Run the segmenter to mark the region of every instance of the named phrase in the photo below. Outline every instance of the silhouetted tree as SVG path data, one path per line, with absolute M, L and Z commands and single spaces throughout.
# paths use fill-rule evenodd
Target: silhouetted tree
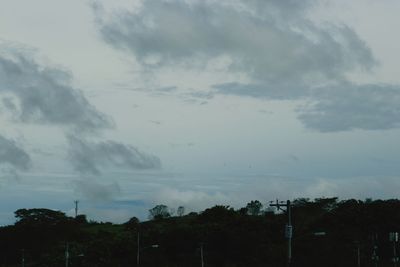
M 156 205 L 156 206 L 149 210 L 149 218 L 152 219 L 160 219 L 167 218 L 171 216 L 170 212 L 168 208 L 168 206 L 161 204 L 160 205 Z
M 261 202 L 257 200 L 254 200 L 252 201 L 246 205 L 247 213 L 247 214 L 252 215 L 260 215 L 263 206 Z
M 126 222 L 124 224 L 125 227 L 130 230 L 137 229 L 139 225 L 140 222 L 138 218 L 137 217 L 133 217 L 131 218 Z
M 60 211 L 56 211 L 49 209 L 39 208 L 41 209 L 20 209 L 14 212 L 17 220 L 16 225 L 20 225 L 41 226 L 52 226 L 72 220 L 69 218 L 64 213 Z

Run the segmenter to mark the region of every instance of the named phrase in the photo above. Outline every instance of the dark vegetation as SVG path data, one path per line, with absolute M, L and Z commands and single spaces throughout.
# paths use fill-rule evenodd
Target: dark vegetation
M 201 246 L 203 250 L 204 267 L 232 267 L 285 266 L 287 245 L 284 235 L 284 228 L 287 218 L 285 213 L 274 213 L 257 201 L 252 201 L 246 207 L 236 210 L 226 206 L 215 206 L 198 213 L 185 214 L 183 206 L 177 209 L 175 217 L 166 205 L 158 205 L 149 211 L 152 220 L 141 222 L 133 216 L 128 222 L 120 225 L 87 221 L 85 215 L 80 215 L 75 218 L 68 217 L 62 212 L 45 209 L 20 209 L 15 212 L 17 222 L 13 225 L 0 228 L 0 266 L 23 266 L 22 259 L 25 258 L 24 266 L 52 267 L 57 266 L 65 266 L 66 246 L 68 246 L 69 266 L 111 267 L 136 266 L 138 232 L 140 235 L 140 266 L 175 267 L 201 266 Z M 293 200 L 292 217 L 294 228 L 292 266 L 357 266 L 358 254 L 361 266 L 393 266 L 393 243 L 389 241 L 389 232 L 400 232 L 400 200 L 347 200 L 339 201 L 335 198 L 322 198 L 311 201 L 307 199 Z M 374 249 L 379 258 L 377 265 L 372 259 Z

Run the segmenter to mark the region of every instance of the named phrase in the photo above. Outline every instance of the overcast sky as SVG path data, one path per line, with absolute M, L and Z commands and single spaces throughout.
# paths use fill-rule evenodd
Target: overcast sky
M 380 198 L 397 198 L 400 185 L 400 94 L 399 55 L 400 40 L 396 31 L 400 26 L 399 1 L 345 0 L 304 1 L 286 0 L 124 0 L 70 1 L 38 0 L 34 1 L 0 0 L 0 224 L 13 223 L 13 211 L 19 208 L 45 207 L 60 210 L 73 215 L 74 199 L 80 199 L 80 211 L 95 220 L 123 222 L 134 216 L 146 220 L 148 208 L 161 203 L 175 209 L 182 204 L 189 211 L 198 211 L 216 204 L 230 205 L 237 208 L 256 198 L 266 205 L 269 200 L 301 197 Z

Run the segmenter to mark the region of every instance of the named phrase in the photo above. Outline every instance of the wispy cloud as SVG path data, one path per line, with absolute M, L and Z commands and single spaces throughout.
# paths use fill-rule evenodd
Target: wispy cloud
M 0 43 L 0 96 L 3 109 L 11 113 L 14 122 L 40 124 L 61 127 L 67 133 L 75 132 L 81 136 L 89 137 L 93 134 L 101 133 L 105 129 L 114 128 L 114 123 L 111 117 L 97 110 L 88 100 L 80 90 L 72 86 L 72 76 L 69 72 L 57 67 L 39 64 L 34 58 L 31 51 L 22 50 L 6 43 Z M 109 166 L 139 169 L 151 168 L 160 166 L 160 160 L 154 156 L 151 156 L 139 151 L 135 148 L 113 141 L 94 143 L 84 141 L 83 137 L 78 138 L 77 135 L 69 135 L 68 140 L 70 147 L 70 158 L 76 170 L 85 173 L 99 174 L 101 166 L 105 167 Z M 26 169 L 30 160 L 28 154 L 17 147 L 14 143 L 3 138 L 0 145 L 11 155 L 4 156 L 1 160 L 9 163 L 20 169 Z
M 167 65 L 182 64 L 186 67 L 199 67 L 218 57 L 229 57 L 228 71 L 247 73 L 251 81 L 250 86 L 276 91 L 282 88 L 283 92 L 278 94 L 279 98 L 286 97 L 291 98 L 300 91 L 314 83 L 335 79 L 342 79 L 347 71 L 357 68 L 370 69 L 375 63 L 371 51 L 350 27 L 329 25 L 322 27 L 309 20 L 306 12 L 312 8 L 312 2 L 306 1 L 301 4 L 290 1 L 235 1 L 222 3 L 215 1 L 160 1 L 150 0 L 144 2 L 139 10 L 131 11 L 124 10 L 108 15 L 102 10 L 100 5 L 96 5 L 96 11 L 99 31 L 104 40 L 115 47 L 129 52 L 145 66 L 155 68 Z M 232 90 L 234 94 L 239 92 L 238 85 Z M 249 92 L 248 88 L 244 88 L 242 94 Z M 278 93 L 274 93 L 269 96 L 274 97 Z
M 376 84 L 358 85 L 350 83 L 342 83 L 335 86 L 323 88 L 315 92 L 309 105 L 299 109 L 299 118 L 306 127 L 314 129 L 323 132 L 345 131 L 355 129 L 376 130 L 396 128 L 400 128 L 400 86 L 380 84 Z
M 90 179 L 88 180 L 77 180 L 72 183 L 75 193 L 78 197 L 90 200 L 91 201 L 109 201 L 113 199 L 120 194 L 121 189 L 117 183 L 105 184 L 100 183 Z
M 158 193 L 153 201 L 155 204 L 164 203 L 171 208 L 176 208 L 180 206 L 184 206 L 190 210 L 197 211 L 213 206 L 217 204 L 223 205 L 230 202 L 230 200 L 227 196 L 220 192 L 211 193 L 207 192 L 191 190 L 180 190 L 169 187 L 168 188 L 164 188 Z
M 143 152 L 132 146 L 112 141 L 91 142 L 73 135 L 68 135 L 67 137 L 69 144 L 69 159 L 75 170 L 81 173 L 86 174 L 98 175 L 103 170 L 109 168 L 118 168 L 135 170 L 152 169 L 156 169 L 161 167 L 161 162 L 158 157 Z
M 297 109 L 299 119 L 305 127 L 323 132 L 347 131 L 355 129 L 371 130 L 399 128 L 398 85 L 365 84 L 357 85 L 348 80 L 348 74 L 355 71 L 371 71 L 377 62 L 368 46 L 353 29 L 346 25 L 329 23 L 318 24 L 308 17 L 317 1 L 292 1 L 258 0 L 221 2 L 215 1 L 166 1 L 150 0 L 142 2 L 141 7 L 131 11 L 121 10 L 108 13 L 97 3 L 94 8 L 100 35 L 110 45 L 132 55 L 143 67 L 157 71 L 161 71 L 163 67 L 206 68 L 208 63 L 220 57 L 226 58 L 224 72 L 245 74 L 245 78 L 229 80 L 215 85 L 208 91 L 191 92 L 189 97 L 210 100 L 216 95 L 233 95 L 268 100 L 303 100 L 313 104 Z
M 91 105 L 82 92 L 71 85 L 72 76 L 69 72 L 53 66 L 41 65 L 28 53 L 3 45 L 0 55 L 0 93 L 4 96 L 2 100 L 4 108 L 13 114 L 13 118 L 21 122 L 29 122 L 45 124 L 68 126 L 80 131 L 95 131 L 101 129 L 113 127 L 113 121 L 107 116 L 99 111 L 92 105 Z
M 14 140 L 8 139 L 1 135 L 0 136 L 0 165 L 4 165 L 12 167 L 15 170 L 21 171 L 25 171 L 30 168 L 32 163 L 29 155 L 24 149 L 17 145 L 17 144 Z

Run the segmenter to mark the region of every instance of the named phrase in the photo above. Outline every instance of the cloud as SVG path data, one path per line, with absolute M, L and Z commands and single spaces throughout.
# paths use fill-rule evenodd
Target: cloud
M 326 196 L 337 196 L 342 199 L 355 198 L 361 199 L 371 197 L 375 199 L 386 198 L 395 198 L 398 194 L 396 189 L 399 185 L 399 177 L 351 177 L 353 178 L 339 179 L 315 179 L 313 184 L 311 184 L 303 191 L 303 195 L 313 197 Z
M 31 167 L 31 159 L 29 155 L 21 148 L 17 145 L 15 141 L 6 138 L 0 135 L 0 165 L 6 165 L 11 167 L 15 170 L 26 171 Z
M 164 67 L 187 69 L 207 69 L 215 59 L 223 58 L 224 66 L 217 71 L 238 75 L 224 76 L 229 78 L 204 90 L 178 94 L 176 87 L 173 92 L 192 101 L 197 98 L 204 104 L 217 95 L 232 95 L 267 100 L 306 100 L 308 104 L 297 109 L 299 119 L 305 127 L 322 132 L 350 131 L 355 129 L 376 130 L 399 128 L 399 85 L 369 84 L 355 84 L 348 79 L 350 73 L 360 71 L 370 71 L 378 64 L 370 49 L 352 28 L 342 24 L 318 23 L 309 18 L 319 1 L 240 0 L 227 1 L 212 1 L 149 0 L 141 2 L 140 8 L 107 12 L 99 3 L 94 6 L 99 33 L 103 40 L 115 48 L 130 54 L 145 68 L 156 71 L 162 71 Z
M 77 137 L 70 134 L 67 138 L 69 143 L 69 159 L 76 171 L 85 174 L 99 175 L 104 168 L 122 168 L 134 170 L 153 169 L 161 168 L 161 162 L 158 157 L 140 151 L 135 147 L 112 141 L 91 142 Z
M 215 94 L 230 95 L 258 98 L 259 99 L 274 99 L 281 100 L 296 99 L 303 98 L 309 95 L 309 87 L 300 84 L 295 87 L 291 84 L 285 84 L 281 83 L 280 86 L 276 86 L 276 84 L 254 84 L 245 84 L 233 82 L 229 83 L 217 84 L 213 86 Z
M 383 84 L 379 85 L 374 84 L 360 85 L 349 83 L 342 83 L 336 86 L 323 88 L 315 92 L 309 105 L 299 109 L 300 113 L 298 117 L 303 124 L 307 127 L 322 132 L 346 131 L 355 129 L 376 130 L 398 128 L 400 127 L 400 86 L 388 85 Z
M 113 127 L 113 122 L 104 114 L 98 111 L 95 107 L 90 104 L 81 91 L 75 88 L 71 84 L 72 77 L 70 73 L 59 68 L 51 66 L 43 66 L 39 64 L 27 53 L 0 43 L 0 94 L 3 95 L 2 102 L 5 109 L 12 113 L 14 118 L 22 122 L 28 122 L 71 126 L 80 131 L 95 131 L 100 129 Z
M 78 180 L 73 182 L 73 187 L 76 194 L 80 197 L 91 200 L 96 201 L 108 201 L 113 199 L 120 194 L 120 188 L 117 183 L 105 184 L 101 184 L 95 181 L 89 180 Z
M 69 133 L 71 129 L 82 134 L 90 134 L 97 133 L 105 129 L 114 127 L 114 123 L 111 118 L 97 110 L 87 99 L 81 91 L 72 86 L 72 75 L 68 72 L 57 67 L 42 65 L 36 62 L 32 55 L 32 51 L 25 50 L 6 43 L 0 42 L 0 99 L 3 109 L 11 113 L 14 120 L 18 122 L 44 124 L 60 126 L 67 126 L 63 129 Z M 83 173 L 99 174 L 101 167 L 122 167 L 132 169 L 144 169 L 158 167 L 160 163 L 159 158 L 140 152 L 136 148 L 111 141 L 95 143 L 86 142 L 71 135 L 68 139 L 70 147 L 69 149 L 71 161 L 75 169 Z M 10 142 L 6 148 L 10 151 L 18 152 L 21 157 L 21 162 L 14 160 L 9 162 L 22 169 L 26 166 L 21 164 L 30 158 Z
M 140 9 L 132 11 L 119 11 L 109 15 L 97 4 L 95 9 L 100 33 L 102 38 L 113 47 L 129 52 L 144 66 L 154 68 L 175 65 L 190 67 L 206 66 L 208 62 L 219 57 L 229 58 L 226 68 L 231 72 L 245 73 L 251 81 L 247 84 L 241 86 L 236 80 L 234 86 L 223 86 L 219 93 L 228 93 L 254 96 L 259 95 L 282 98 L 291 98 L 304 95 L 303 90 L 316 83 L 323 83 L 327 80 L 343 79 L 347 71 L 358 69 L 369 69 L 375 65 L 375 61 L 370 50 L 350 27 L 329 25 L 324 27 L 317 25 L 307 18 L 307 11 L 312 8 L 311 1 L 300 3 L 289 1 L 266 0 L 218 2 L 220 1 L 183 1 L 173 0 L 167 1 L 149 0 L 143 1 Z
M 180 206 L 184 206 L 188 209 L 198 211 L 215 205 L 219 205 L 226 204 L 230 200 L 227 196 L 220 192 L 211 193 L 207 192 L 198 191 L 190 190 L 180 190 L 168 187 L 158 192 L 153 200 L 156 204 L 163 203 L 172 208 L 176 208 Z

